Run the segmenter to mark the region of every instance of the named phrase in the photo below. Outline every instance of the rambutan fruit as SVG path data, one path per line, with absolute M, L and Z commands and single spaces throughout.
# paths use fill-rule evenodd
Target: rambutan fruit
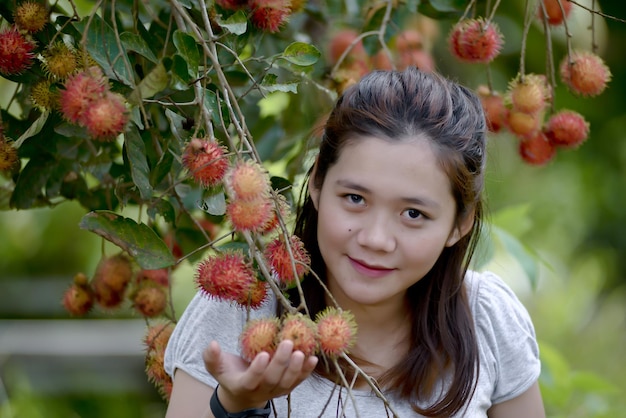
M 547 137 L 543 132 L 539 131 L 535 135 L 521 140 L 519 144 L 519 153 L 521 157 L 526 163 L 539 166 L 544 165 L 553 159 L 556 154 L 556 150 L 555 146 Z
M 328 46 L 328 57 L 330 64 L 336 64 L 344 52 L 349 48 L 351 48 L 346 57 L 349 61 L 353 59 L 361 59 L 366 57 L 365 49 L 361 40 L 357 40 L 359 36 L 358 32 L 352 29 L 341 29 L 331 36 Z
M 230 301 L 241 301 L 248 297 L 250 286 L 257 280 L 254 271 L 242 253 L 237 251 L 227 251 L 204 259 L 197 267 L 195 280 L 201 292 L 207 296 L 211 296 L 221 300 Z
M 73 284 L 64 292 L 62 303 L 65 309 L 73 316 L 83 316 L 91 310 L 94 304 L 94 294 L 92 290 L 89 286 L 85 276 L 81 273 L 79 273 L 75 276 Z
M 235 11 L 244 9 L 247 5 L 247 0 L 216 0 L 215 3 L 216 4 L 223 9 L 228 10 Z
M 546 80 L 545 76 L 533 74 L 528 74 L 523 76 L 520 74 L 514 80 L 509 83 L 508 93 L 513 109 L 525 113 L 536 113 L 544 110 L 548 101 L 551 100 L 551 90 L 546 84 Z
M 356 342 L 357 325 L 352 313 L 348 311 L 344 311 L 333 307 L 329 307 L 316 315 L 316 320 L 320 351 L 327 356 L 335 357 L 349 350 Z
M 104 96 L 108 88 L 107 81 L 99 67 L 90 67 L 84 71 L 68 77 L 64 85 L 64 89 L 61 90 L 59 99 L 61 112 L 66 120 L 76 124 L 81 123 L 85 112 L 88 106 L 94 101 Z
M 14 168 L 18 163 L 18 153 L 16 148 L 14 147 L 3 138 L 0 138 L 0 171 L 8 171 Z
M 168 269 L 142 269 L 137 272 L 135 277 L 137 284 L 144 280 L 150 281 L 164 287 L 169 287 L 169 273 Z
M 286 222 L 291 213 L 291 209 L 287 200 L 285 196 L 281 194 L 277 194 L 274 202 L 275 204 L 272 213 L 271 219 L 259 232 L 262 234 L 266 234 L 272 231 L 277 228 L 280 224 L 279 216 Z
M 53 109 L 57 109 L 59 105 L 59 93 L 49 80 L 42 80 L 32 85 L 30 97 L 36 107 L 42 111 L 49 111 Z
M 544 127 L 544 131 L 549 140 L 556 145 L 567 148 L 575 148 L 581 145 L 588 138 L 589 132 L 589 124 L 582 115 L 574 111 L 568 110 L 562 110 L 550 117 Z
M 275 33 L 279 31 L 282 26 L 287 20 L 291 13 L 291 0 L 249 0 L 248 5 L 250 9 L 250 20 L 255 27 L 263 31 L 270 33 Z
M 486 85 L 482 85 L 477 88 L 477 93 L 482 105 L 484 111 L 488 129 L 492 132 L 497 133 L 505 126 L 508 115 L 508 110 L 505 105 L 503 96 L 497 92 L 490 90 Z
M 538 4 L 537 16 L 539 20 L 544 20 L 544 9 L 545 11 L 545 16 L 550 25 L 559 25 L 570 16 L 573 5 L 569 0 L 541 0 Z
M 47 12 L 45 5 L 37 1 L 24 1 L 17 6 L 14 13 L 14 19 L 15 23 L 19 28 L 29 32 L 34 33 L 41 31 L 49 20 L 48 10 Z
M 392 70 L 394 66 L 392 57 L 391 57 L 389 52 L 383 49 L 381 49 L 370 58 L 370 62 L 373 69 L 382 70 Z
M 271 222 L 274 215 L 274 205 L 269 197 L 263 197 L 255 200 L 247 200 L 235 199 L 230 201 L 226 207 L 226 215 L 233 227 L 237 231 L 244 231 L 259 232 L 265 230 Z
M 240 159 L 226 172 L 224 179 L 224 183 L 227 191 L 231 198 L 239 199 L 248 201 L 268 197 L 270 190 L 270 180 L 267 170 L 260 164 L 253 160 L 247 160 Z
M 264 254 L 279 282 L 287 286 L 293 286 L 295 282 L 301 280 L 310 268 L 310 257 L 299 237 L 295 235 L 289 236 L 289 244 L 286 243 L 282 235 L 280 235 L 269 243 L 265 249 Z M 289 252 L 290 247 L 293 259 Z
M 311 318 L 300 313 L 295 314 L 287 314 L 282 320 L 281 327 L 277 337 L 277 342 L 288 340 L 292 341 L 294 345 L 293 350 L 303 352 L 307 357 L 315 354 L 318 349 L 318 343 L 317 326 Z
M 15 75 L 20 74 L 32 66 L 35 56 L 34 50 L 36 44 L 21 33 L 16 26 L 12 26 L 0 31 L 0 74 L 5 75 Z
M 209 187 L 219 184 L 222 180 L 229 166 L 229 162 L 226 156 L 227 149 L 219 144 L 217 141 L 211 141 L 204 139 L 194 138 L 189 141 L 184 150 L 182 156 L 182 162 L 185 167 L 190 173 L 196 182 L 205 187 Z
M 458 22 L 452 29 L 448 39 L 448 42 L 451 53 L 459 60 L 470 63 L 488 63 L 498 56 L 503 46 L 503 38 L 497 25 L 493 22 L 479 18 L 477 19 L 464 19 Z
M 172 385 L 171 377 L 166 372 L 164 366 L 164 357 L 166 348 L 174 328 L 174 324 L 170 322 L 159 323 L 148 326 L 147 331 L 144 337 L 144 344 L 146 348 L 145 367 L 145 371 L 149 381 L 153 383 L 165 400 L 168 400 L 171 393 Z
M 423 48 L 423 38 L 421 33 L 415 29 L 410 28 L 402 30 L 396 37 L 395 44 L 396 50 L 401 54 L 406 52 Z
M 135 309 L 142 315 L 149 318 L 161 315 L 165 310 L 167 303 L 167 295 L 164 287 L 157 284 L 149 280 L 144 280 L 137 285 L 130 298 Z
M 596 96 L 602 93 L 611 79 L 611 72 L 600 56 L 588 51 L 573 51 L 569 57 L 566 56 L 561 63 L 560 68 L 560 75 L 562 80 L 572 92 L 584 96 Z
M 75 50 L 62 41 L 57 41 L 52 45 L 42 54 L 43 58 L 42 66 L 49 78 L 56 80 L 64 80 L 78 70 L 79 66 L 77 54 Z
M 540 121 L 540 114 L 530 114 L 514 110 L 508 111 L 507 122 L 507 127 L 513 134 L 521 138 L 527 138 L 535 135 L 540 129 L 541 122 Z
M 398 59 L 398 69 L 403 70 L 410 66 L 413 66 L 424 72 L 433 72 L 435 69 L 435 62 L 433 57 L 430 52 L 422 49 L 416 49 L 414 50 L 410 50 L 399 54 Z
M 247 322 L 239 338 L 242 358 L 251 361 L 261 352 L 266 352 L 272 356 L 276 349 L 278 332 L 280 324 L 278 318 L 273 317 L 254 319 Z
M 106 286 L 115 291 L 124 291 L 132 278 L 133 274 L 132 264 L 130 259 L 122 253 L 118 253 L 112 256 L 103 257 L 97 265 L 93 280 L 102 282 Z
M 235 302 L 244 307 L 249 307 L 253 309 L 258 309 L 263 304 L 266 299 L 268 290 L 266 281 L 254 280 L 250 285 L 248 289 L 241 294 Z
M 129 120 L 129 115 L 125 105 L 125 100 L 123 96 L 117 93 L 109 92 L 105 92 L 103 96 L 89 103 L 84 111 L 79 123 L 86 127 L 88 134 L 94 139 L 101 141 L 108 141 L 113 140 L 123 132 Z

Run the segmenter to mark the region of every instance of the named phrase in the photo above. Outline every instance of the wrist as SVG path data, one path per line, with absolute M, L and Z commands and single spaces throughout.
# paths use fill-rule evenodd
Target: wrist
M 231 397 L 218 385 L 215 389 L 210 401 L 210 408 L 215 418 L 265 418 L 269 417 L 271 411 L 269 401 L 262 405 L 248 402 L 244 402 L 240 403 L 233 401 Z

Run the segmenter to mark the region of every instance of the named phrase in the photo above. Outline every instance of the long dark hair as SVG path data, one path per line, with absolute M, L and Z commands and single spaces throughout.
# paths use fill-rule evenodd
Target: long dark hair
M 405 358 L 378 380 L 385 389 L 395 391 L 403 398 L 410 401 L 415 411 L 426 416 L 450 416 L 460 411 L 472 396 L 478 377 L 478 350 L 473 322 L 463 281 L 478 240 L 483 213 L 482 196 L 484 180 L 486 124 L 481 104 L 475 95 L 464 87 L 441 76 L 411 68 L 401 71 L 374 71 L 345 91 L 330 114 L 325 126 L 313 177 L 307 178 L 320 190 L 328 170 L 337 161 L 347 141 L 356 141 L 361 137 L 374 137 L 392 141 L 419 136 L 428 138 L 444 171 L 448 175 L 456 205 L 456 222 L 458 227 L 467 216 L 475 217 L 471 230 L 451 247 L 446 247 L 429 273 L 409 288 L 407 294 L 411 325 L 410 348 Z M 318 214 L 308 193 L 304 192 L 303 201 L 297 216 L 295 232 L 303 241 L 311 256 L 313 270 L 326 282 L 326 267 L 318 246 L 317 235 Z M 309 312 L 314 315 L 326 307 L 324 292 L 315 277 L 306 277 L 302 285 Z M 442 394 L 435 390 L 443 375 L 449 378 L 449 384 Z M 331 370 L 324 370 L 321 361 L 317 372 L 334 380 L 338 376 Z M 300 302 L 296 291 L 289 295 L 295 306 Z M 437 400 L 428 404 L 424 403 L 433 397 Z

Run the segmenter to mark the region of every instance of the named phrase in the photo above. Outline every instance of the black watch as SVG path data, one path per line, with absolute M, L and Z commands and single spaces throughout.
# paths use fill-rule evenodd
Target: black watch
M 264 408 L 254 408 L 234 413 L 229 413 L 225 410 L 223 406 L 219 400 L 217 393 L 217 387 L 216 387 L 210 400 L 210 408 L 215 418 L 269 418 L 271 411 L 270 403 L 269 400 Z

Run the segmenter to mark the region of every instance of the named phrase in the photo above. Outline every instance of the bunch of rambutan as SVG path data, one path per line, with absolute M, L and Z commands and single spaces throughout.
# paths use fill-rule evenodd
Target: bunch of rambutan
M 145 361 L 145 370 L 148 377 L 149 381 L 153 383 L 161 395 L 166 401 L 169 400 L 172 391 L 173 383 L 171 378 L 166 372 L 164 366 L 164 361 L 165 351 L 175 325 L 173 322 L 157 322 L 148 325 L 143 342 L 146 350 Z
M 308 316 L 301 313 L 287 313 L 280 319 L 275 317 L 261 318 L 248 321 L 241 334 L 239 340 L 242 357 L 251 362 L 260 352 L 266 352 L 272 356 L 275 352 L 279 343 L 287 339 L 293 342 L 293 350 L 302 352 L 307 356 L 320 354 L 334 359 L 343 353 L 347 353 L 356 341 L 357 326 L 352 313 L 332 307 L 328 307 L 316 316 L 315 322 Z
M 217 7 L 226 12 L 242 10 L 246 11 L 253 26 L 265 32 L 271 33 L 275 33 L 279 31 L 293 13 L 301 11 L 304 7 L 304 0 L 295 1 L 289 0 L 216 0 Z
M 60 109 L 65 119 L 72 123 L 85 127 L 89 135 L 94 139 L 101 141 L 111 141 L 123 132 L 129 119 L 125 98 L 121 94 L 110 91 L 108 80 L 98 66 L 92 66 L 70 76 L 65 80 L 64 87 L 60 92 Z

